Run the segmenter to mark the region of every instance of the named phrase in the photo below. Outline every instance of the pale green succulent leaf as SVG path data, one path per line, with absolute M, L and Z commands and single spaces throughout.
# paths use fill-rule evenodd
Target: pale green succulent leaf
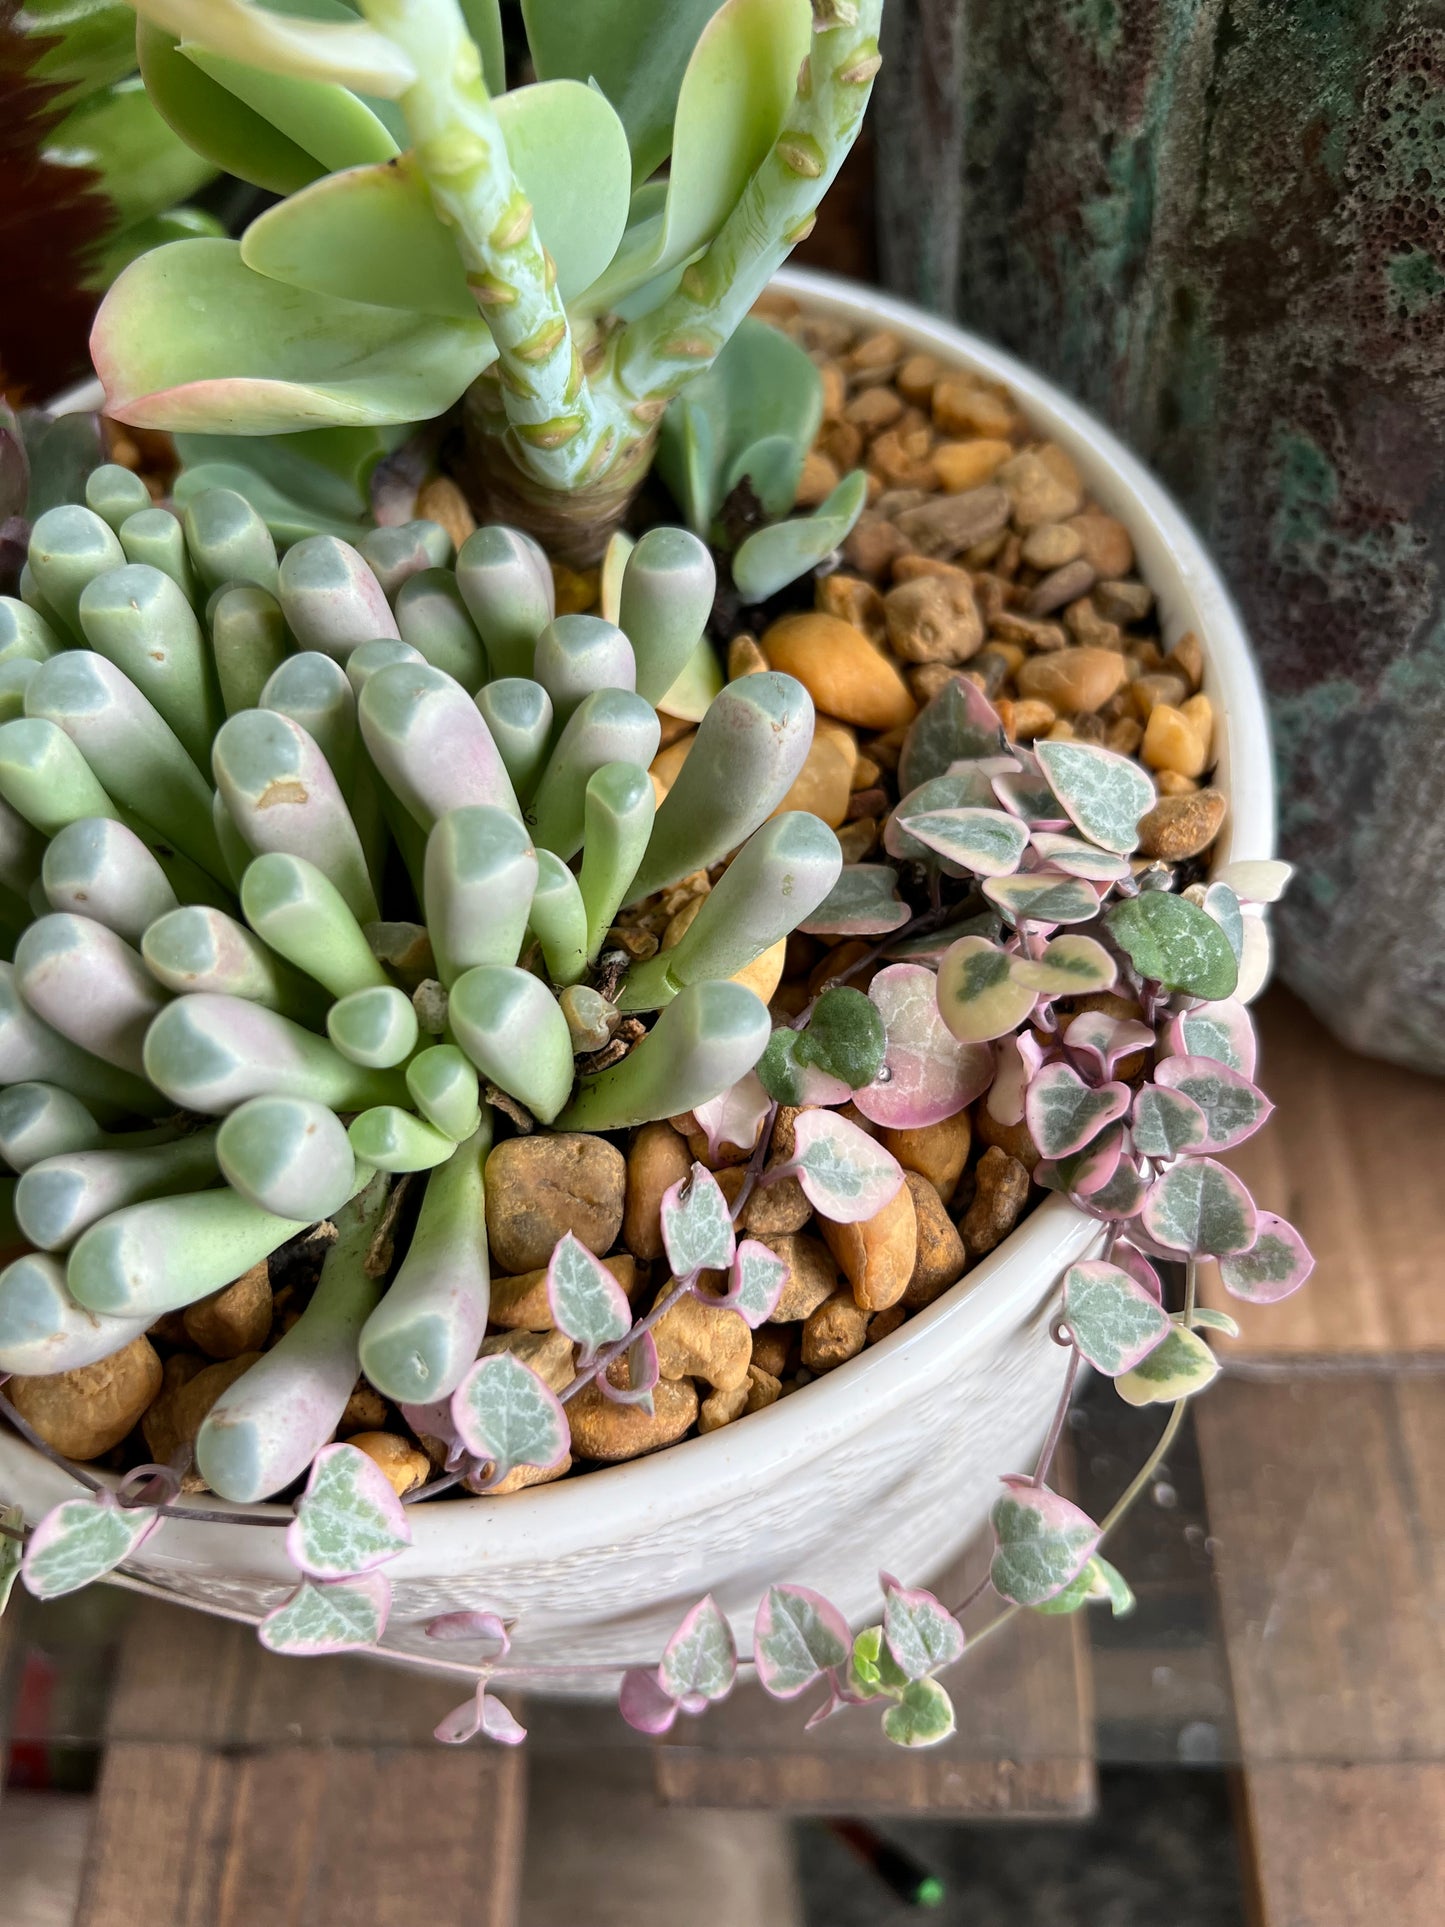
M 176 37 L 142 17 L 136 24 L 136 54 L 150 101 L 187 145 L 214 166 L 273 193 L 286 194 L 299 189 L 325 172 L 323 165 L 307 149 L 285 135 L 182 54 Z
M 412 63 L 390 37 L 357 19 L 348 8 L 337 14 L 313 3 L 293 6 L 284 13 L 243 0 L 131 0 L 139 15 L 182 40 L 273 74 L 338 84 L 390 98 L 398 97 L 417 77 Z
M 732 567 L 734 583 L 745 602 L 763 601 L 817 565 L 844 541 L 861 513 L 867 497 L 867 475 L 860 469 L 845 476 L 811 514 L 778 522 L 747 537 L 734 556 Z
M 346 87 L 266 72 L 184 41 L 178 50 L 185 59 L 329 169 L 346 168 L 388 160 L 400 150 L 395 134 L 374 111 Z
M 86 168 L 98 173 L 121 226 L 160 214 L 204 186 L 215 170 L 171 129 L 147 95 L 140 77 L 132 75 L 80 102 L 48 136 L 42 157 L 47 166 Z

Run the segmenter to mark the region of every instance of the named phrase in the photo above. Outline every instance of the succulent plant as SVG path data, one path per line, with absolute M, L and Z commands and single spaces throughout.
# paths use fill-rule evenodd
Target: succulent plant
M 668 403 L 718 364 L 681 428 L 682 455 L 668 465 L 699 533 L 709 533 L 718 494 L 746 476 L 775 519 L 791 508 L 818 377 L 798 351 L 742 324 L 774 271 L 805 231 L 859 127 L 877 66 L 881 0 L 621 0 L 527 0 L 522 10 L 536 83 L 505 92 L 499 0 L 365 0 L 278 13 L 251 0 L 135 0 L 145 86 L 171 127 L 211 162 L 284 197 L 234 240 L 196 238 L 156 248 L 129 267 L 103 304 L 92 343 L 111 413 L 124 422 L 175 430 L 198 487 L 219 478 L 241 487 L 272 517 L 329 528 L 363 513 L 366 474 L 412 425 L 434 423 L 461 402 L 465 444 L 458 468 L 480 510 L 538 535 L 557 559 L 595 561 L 650 463 Z M 844 534 L 862 499 L 859 476 L 818 514 L 742 563 L 750 594 L 802 571 Z M 780 385 L 790 393 L 774 425 L 767 419 Z
M 303 539 L 279 558 L 263 519 L 240 495 L 208 490 L 177 517 L 138 503 L 135 477 L 105 466 L 90 477 L 87 506 L 57 506 L 35 521 L 19 599 L 0 599 L 0 914 L 8 960 L 0 971 L 0 1150 L 14 1171 L 13 1215 L 32 1251 L 0 1274 L 0 1372 L 56 1373 L 103 1357 L 324 1219 L 338 1226 L 317 1291 L 301 1320 L 220 1402 L 197 1446 L 203 1474 L 226 1497 L 259 1499 L 297 1478 L 330 1436 L 359 1366 L 396 1401 L 446 1398 L 475 1359 L 489 1305 L 482 1176 L 496 1096 L 544 1126 L 609 1131 L 711 1102 L 751 1070 L 771 1034 L 765 1005 L 736 977 L 819 907 L 841 873 L 838 839 L 815 816 L 778 810 L 812 740 L 812 706 L 801 685 L 781 673 L 749 676 L 711 701 L 683 772 L 659 805 L 648 769 L 660 741 L 656 702 L 696 650 L 714 594 L 709 551 L 687 531 L 654 528 L 620 564 L 619 622 L 554 613 L 552 572 L 531 538 L 498 525 L 477 529 L 457 555 L 432 523 L 373 531 L 358 551 L 330 534 Z M 577 1060 L 618 1025 L 618 1006 L 591 983 L 619 908 L 732 857 L 683 941 L 628 978 L 624 1005 L 652 1026 L 617 1060 L 579 1078 Z M 401 1175 L 426 1184 L 410 1246 L 384 1296 L 373 1251 Z

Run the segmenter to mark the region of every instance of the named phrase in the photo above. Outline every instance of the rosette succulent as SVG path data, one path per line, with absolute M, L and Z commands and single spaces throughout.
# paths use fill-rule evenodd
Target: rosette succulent
M 263 519 L 239 494 L 206 490 L 178 517 L 150 505 L 128 471 L 104 466 L 90 477 L 87 505 L 51 509 L 34 524 L 19 599 L 0 600 L 0 925 L 0 1152 L 16 1174 L 7 1201 L 28 1252 L 0 1274 L 0 1373 L 55 1374 L 101 1358 L 325 1219 L 338 1227 L 319 1286 L 301 1319 L 218 1403 L 196 1447 L 204 1478 L 225 1497 L 256 1500 L 296 1480 L 331 1436 L 362 1361 L 372 1383 L 398 1403 L 447 1399 L 478 1355 L 489 1294 L 482 1174 L 496 1100 L 523 1126 L 616 1130 L 714 1101 L 751 1071 L 771 1035 L 765 1002 L 739 980 L 827 898 L 841 872 L 838 839 L 816 816 L 778 809 L 807 755 L 814 715 L 803 686 L 781 673 L 749 676 L 710 702 L 684 769 L 659 804 L 652 776 L 662 698 L 698 645 L 715 589 L 708 549 L 688 531 L 655 527 L 618 559 L 606 616 L 554 615 L 552 571 L 531 538 L 500 525 L 479 528 L 457 553 L 430 522 L 372 531 L 357 549 L 328 534 L 299 540 L 280 559 Z M 625 980 L 605 945 L 620 908 L 730 858 L 680 943 Z M 407 1246 L 384 1292 L 399 1181 L 413 1173 L 425 1188 Z

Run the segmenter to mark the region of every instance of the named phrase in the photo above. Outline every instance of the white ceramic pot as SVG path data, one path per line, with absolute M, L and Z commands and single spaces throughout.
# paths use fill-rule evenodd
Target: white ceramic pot
M 710 1590 L 746 1642 L 760 1593 L 779 1578 L 811 1585 L 836 1601 L 856 1624 L 876 1609 L 879 1568 L 921 1584 L 982 1529 L 1001 1473 L 1030 1469 L 1058 1396 L 1066 1357 L 1048 1335 L 1062 1268 L 1098 1247 L 1103 1228 L 1058 1197 L 1048 1200 L 977 1269 L 894 1335 L 808 1388 L 744 1421 L 649 1457 L 506 1498 L 427 1505 L 412 1511 L 415 1545 L 388 1567 L 395 1596 L 384 1652 L 438 1663 L 422 1622 L 445 1609 L 491 1609 L 515 1621 L 514 1657 L 551 1666 L 653 1661 L 685 1607 Z M 1166 642 L 1193 628 L 1205 645 L 1205 685 L 1219 721 L 1219 782 L 1230 799 L 1220 860 L 1272 855 L 1274 820 L 1270 751 L 1261 691 L 1237 615 L 1208 557 L 1173 501 L 1109 433 L 1042 379 L 986 343 L 910 307 L 828 277 L 788 271 L 776 283 L 813 307 L 865 326 L 893 328 L 910 347 L 1006 383 L 1038 431 L 1070 452 L 1094 497 L 1129 526 L 1142 574 L 1156 592 Z M 250 1620 L 276 1605 L 293 1585 L 280 1531 L 171 1520 L 136 1559 L 129 1582 L 193 1605 Z M 7 1434 L 0 1434 L 0 1493 L 33 1518 L 75 1489 L 65 1475 Z

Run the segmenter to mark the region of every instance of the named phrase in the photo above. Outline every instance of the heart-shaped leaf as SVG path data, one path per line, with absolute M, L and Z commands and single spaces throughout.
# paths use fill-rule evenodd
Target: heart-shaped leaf
M 73 1592 L 105 1576 L 137 1551 L 159 1523 L 159 1514 L 151 1507 L 122 1508 L 107 1497 L 98 1496 L 64 1501 L 42 1517 L 25 1546 L 21 1568 L 26 1589 L 43 1601 Z
M 990 1517 L 995 1537 L 995 1550 L 990 1569 L 991 1583 L 1002 1598 L 1020 1606 L 1037 1606 L 1063 1590 L 1091 1557 L 1101 1535 L 1098 1526 L 1079 1508 L 1045 1486 L 1037 1486 L 1021 1475 L 1008 1475 L 1003 1482 L 1005 1490 L 993 1506 Z
M 1056 1161 L 1041 1161 L 1035 1172 L 1036 1181 L 1065 1191 L 1079 1198 L 1088 1198 L 1109 1186 L 1115 1176 L 1123 1153 L 1124 1133 L 1121 1125 L 1116 1124 L 1109 1127 L 1083 1150 Z
M 887 934 L 910 921 L 911 911 L 898 895 L 898 874 L 890 864 L 845 864 L 832 890 L 822 904 L 798 926 L 802 932 L 810 935 L 869 936 Z
M 1075 1612 L 1094 1600 L 1108 1598 L 1114 1617 L 1124 1616 L 1132 1611 L 1136 1602 L 1132 1591 L 1122 1574 L 1101 1556 L 1095 1555 L 1063 1592 L 1035 1609 L 1042 1614 L 1052 1616 Z
M 1006 742 L 1000 717 L 976 683 L 958 676 L 946 683 L 910 725 L 899 760 L 898 775 L 900 791 L 903 796 L 933 778 L 945 774 L 955 763 L 1006 754 Z
M 295 1594 L 260 1621 L 257 1637 L 269 1650 L 293 1656 L 314 1656 L 375 1647 L 385 1630 L 391 1603 L 390 1583 L 382 1572 L 372 1572 L 332 1582 L 304 1579 Z
M 1144 1085 L 1135 1098 L 1132 1122 L 1132 1129 L 1136 1148 L 1144 1156 L 1157 1159 L 1171 1159 L 1186 1151 L 1204 1146 L 1207 1135 L 1206 1121 L 1198 1106 L 1184 1093 L 1168 1089 L 1162 1085 Z
M 846 475 L 810 514 L 778 521 L 749 535 L 734 553 L 732 564 L 733 583 L 744 603 L 761 603 L 820 563 L 847 539 L 867 500 L 868 475 L 861 468 Z
M 657 1668 L 639 1668 L 627 1669 L 622 1679 L 619 1692 L 619 1710 L 624 1720 L 636 1730 L 652 1735 L 664 1734 L 673 1726 L 679 1710 L 678 1701 L 660 1684 Z
M 973 874 L 990 877 L 1008 876 L 1016 870 L 1029 841 L 1027 828 L 1015 817 L 1003 811 L 986 808 L 960 808 L 898 815 L 899 826 L 921 844 Z
M 1075 1343 L 1086 1360 L 1107 1377 L 1116 1377 L 1138 1365 L 1171 1331 L 1171 1321 L 1158 1302 L 1124 1270 L 1107 1262 L 1093 1261 L 1071 1265 L 1064 1279 L 1064 1313 Z
M 940 1015 L 952 1036 L 963 1044 L 987 1042 L 1015 1031 L 1025 1022 L 1037 1002 L 1036 993 L 1015 979 L 1010 955 L 983 937 L 970 936 L 959 939 L 946 953 L 939 968 L 936 993 Z
M 891 1153 L 861 1128 L 827 1109 L 804 1109 L 795 1122 L 795 1150 L 782 1174 L 796 1175 L 809 1202 L 820 1215 L 835 1223 L 862 1222 L 872 1218 L 891 1201 L 903 1184 L 903 1170 Z
M 413 1542 L 407 1513 L 394 1489 L 375 1462 L 353 1445 L 338 1443 L 323 1447 L 314 1460 L 307 1485 L 286 1536 L 287 1555 L 302 1573 L 321 1579 L 339 1579 L 366 1572 L 394 1557 Z
M 1126 1402 L 1136 1406 L 1158 1403 L 1174 1403 L 1203 1389 L 1219 1374 L 1219 1364 L 1208 1345 L 1193 1332 L 1178 1324 L 1173 1324 L 1169 1333 L 1139 1365 L 1115 1379 L 1117 1389 Z
M 1153 889 L 1114 904 L 1105 915 L 1109 930 L 1142 979 L 1209 1000 L 1228 999 L 1238 983 L 1238 965 L 1223 930 L 1206 913 L 1182 897 Z
M 1112 1076 L 1115 1065 L 1123 1058 L 1153 1047 L 1156 1041 L 1154 1030 L 1135 1020 L 1118 1018 L 1101 1011 L 1085 1011 L 1073 1018 L 1064 1032 L 1064 1042 L 1071 1051 L 1090 1055 L 1097 1063 L 1100 1075 L 1106 1078 Z
M 661 1206 L 661 1229 L 665 1251 L 674 1277 L 681 1279 L 708 1270 L 727 1270 L 731 1265 L 735 1249 L 735 1232 L 724 1195 L 714 1176 L 702 1164 L 694 1162 L 689 1177 L 676 1183 L 664 1193 Z
M 754 1072 L 767 1098 L 776 1103 L 799 1107 L 811 1105 L 841 1105 L 852 1095 L 851 1087 L 841 1079 L 802 1061 L 800 1055 L 801 1033 L 789 1025 L 775 1028 Z
M 884 1017 L 870 995 L 845 985 L 835 985 L 821 992 L 806 1027 L 799 1035 L 795 1053 L 797 1061 L 843 1083 L 851 1091 L 871 1083 L 882 1067 L 887 1040 Z
M 1238 1338 L 1241 1332 L 1237 1321 L 1227 1313 L 1212 1307 L 1196 1305 L 1189 1318 L 1190 1328 L 1197 1330 L 1216 1330 L 1231 1338 Z
M 884 1640 L 882 1624 L 862 1630 L 854 1639 L 846 1681 L 846 1693 L 849 1698 L 864 1702 L 884 1693 L 899 1694 L 907 1683 L 908 1677 L 894 1659 Z
M 993 1071 L 993 1054 L 986 1044 L 960 1043 L 949 1030 L 939 1011 L 937 977 L 923 965 L 900 963 L 883 968 L 874 978 L 867 993 L 885 1032 L 885 1052 L 875 1080 L 856 1092 L 854 1101 L 859 1111 L 873 1122 L 891 1128 L 923 1128 L 957 1114 L 988 1088 Z
M 1031 1136 L 1043 1157 L 1060 1158 L 1085 1148 L 1106 1125 L 1126 1114 L 1132 1095 L 1128 1087 L 1117 1082 L 1093 1089 L 1067 1064 L 1055 1062 L 1044 1066 L 1030 1084 L 1024 1113 Z
M 1158 1303 L 1162 1303 L 1162 1286 L 1158 1274 L 1151 1263 L 1137 1247 L 1126 1239 L 1119 1238 L 1115 1242 L 1112 1255 L 1114 1263 L 1122 1269 Z
M 988 878 L 983 885 L 984 894 L 1012 924 L 1028 922 L 1046 925 L 1072 924 L 1090 921 L 1099 915 L 1099 898 L 1095 889 L 1082 879 L 1044 873 Z
M 1257 1227 L 1256 1210 L 1248 1191 L 1235 1175 L 1213 1159 L 1188 1156 L 1162 1174 L 1152 1187 L 1142 1210 L 1142 1222 L 1149 1236 L 1164 1248 L 1217 1257 L 1231 1256 L 1245 1251 L 1254 1243 Z
M 1165 1059 L 1155 1072 L 1158 1085 L 1187 1097 L 1204 1116 L 1206 1147 L 1220 1152 L 1238 1145 L 1260 1128 L 1275 1107 L 1247 1078 L 1209 1057 L 1176 1056 Z
M 905 826 L 905 819 L 930 816 L 943 812 L 992 806 L 993 799 L 990 781 L 976 764 L 964 763 L 904 794 L 899 804 L 888 816 L 883 826 L 883 845 L 886 852 L 898 861 L 928 862 L 933 855 L 928 846 L 912 835 Z
M 1117 881 L 1131 872 L 1128 858 L 1105 850 L 1066 834 L 1036 830 L 1031 835 L 1032 845 L 1048 869 L 1096 882 Z
M 1018 816 L 1032 828 L 1063 832 L 1067 827 L 1068 821 L 1052 791 L 1039 770 L 1036 757 L 1016 746 L 1014 752 L 1023 766 L 1016 772 L 1001 772 L 992 776 L 991 785 L 997 800 L 1007 811 Z
M 897 1581 L 883 1575 L 885 1602 L 883 1633 L 888 1650 L 902 1674 L 914 1681 L 955 1662 L 964 1654 L 965 1638 L 961 1625 L 930 1591 L 902 1588 Z
M 885 1736 L 891 1743 L 912 1747 L 935 1745 L 948 1738 L 955 1729 L 955 1715 L 952 1701 L 945 1690 L 936 1680 L 925 1678 L 910 1682 L 894 1705 L 885 1713 L 882 1724 Z
M 741 1313 L 749 1327 L 755 1329 L 770 1318 L 790 1274 L 788 1264 L 758 1240 L 745 1239 L 738 1246 L 734 1259 L 728 1293 L 715 1302 Z
M 1142 768 L 1130 758 L 1096 745 L 1072 740 L 1035 742 L 1034 751 L 1048 784 L 1068 816 L 1089 840 L 1108 851 L 1128 856 L 1137 846 L 1139 820 L 1157 801 L 1154 786 Z
M 927 963 L 936 969 L 951 945 L 966 936 L 978 936 L 997 943 L 1003 935 L 1003 920 L 996 912 L 989 910 L 973 916 L 956 919 L 942 926 L 899 938 L 887 946 L 885 953 L 890 960 Z
M 1245 859 L 1229 863 L 1217 872 L 1215 881 L 1228 885 L 1241 901 L 1256 904 L 1274 903 L 1282 896 L 1293 873 L 1293 866 L 1283 861 L 1267 859 Z
M 717 1158 L 723 1145 L 730 1144 L 744 1150 L 753 1146 L 772 1102 L 754 1070 L 715 1099 L 694 1107 L 693 1116 L 707 1138 L 710 1156 Z
M 773 1698 L 795 1698 L 819 1677 L 846 1664 L 852 1642 L 845 1617 L 826 1598 L 811 1589 L 787 1584 L 771 1586 L 759 1605 L 754 1628 L 753 1655 L 760 1683 Z
M 1269 1212 L 1258 1212 L 1256 1240 L 1247 1251 L 1221 1260 L 1219 1269 L 1223 1283 L 1233 1296 L 1255 1303 L 1274 1303 L 1290 1295 L 1304 1284 L 1314 1268 L 1314 1259 L 1297 1230 L 1287 1221 Z
M 482 1357 L 470 1369 L 451 1399 L 451 1414 L 455 1429 L 467 1451 L 480 1461 L 492 1463 L 492 1482 L 498 1482 L 518 1464 L 548 1469 L 560 1462 L 570 1449 L 570 1433 L 564 1407 L 540 1377 L 512 1353 L 502 1352 Z
M 505 1621 L 498 1614 L 482 1611 L 461 1610 L 439 1615 L 427 1621 L 423 1629 L 427 1637 L 443 1641 L 485 1641 L 496 1649 L 490 1657 L 503 1657 L 510 1648 L 510 1635 Z
M 1090 937 L 1073 934 L 1052 938 L 1037 958 L 1019 955 L 1013 959 L 1012 973 L 1016 981 L 1046 997 L 1086 995 L 1111 989 L 1117 979 L 1116 961 L 1103 946 Z
M 547 1270 L 547 1296 L 556 1327 L 582 1349 L 578 1364 L 588 1365 L 599 1349 L 626 1336 L 633 1319 L 628 1299 L 610 1270 L 568 1230 L 554 1248 Z
M 1213 1059 L 1248 1079 L 1254 1076 L 1257 1059 L 1257 1041 L 1252 1019 L 1245 1005 L 1233 998 L 1199 1005 L 1172 1020 L 1167 1036 L 1168 1048 L 1172 1054 Z
M 730 1694 L 736 1675 L 736 1648 L 729 1623 L 709 1594 L 689 1610 L 665 1647 L 657 1673 L 658 1685 L 679 1702 L 698 1697 L 705 1701 L 718 1701 Z
M 1124 1220 L 1134 1217 L 1141 1211 L 1149 1191 L 1136 1161 L 1129 1156 L 1121 1156 L 1111 1177 L 1084 1196 L 1077 1198 L 1091 1213 L 1109 1220 Z
M 1214 882 L 1204 888 L 1201 895 L 1200 906 L 1223 930 L 1237 961 L 1242 960 L 1245 942 L 1244 921 L 1238 897 L 1226 883 Z
M 434 1730 L 434 1738 L 445 1744 L 462 1744 L 481 1733 L 495 1742 L 504 1745 L 518 1745 L 526 1739 L 526 1732 L 505 1704 L 488 1692 L 488 1680 L 484 1678 L 479 1681 L 473 1697 L 444 1718 Z

